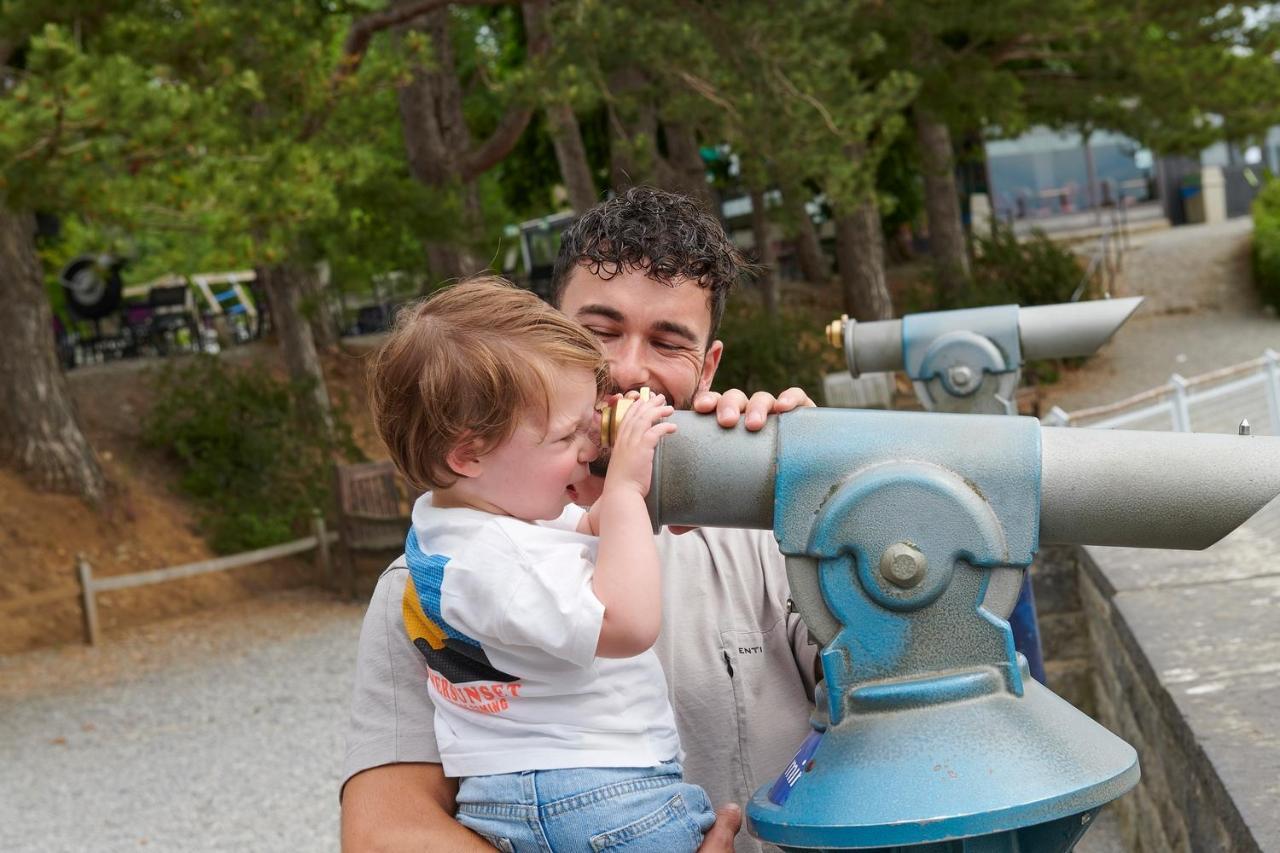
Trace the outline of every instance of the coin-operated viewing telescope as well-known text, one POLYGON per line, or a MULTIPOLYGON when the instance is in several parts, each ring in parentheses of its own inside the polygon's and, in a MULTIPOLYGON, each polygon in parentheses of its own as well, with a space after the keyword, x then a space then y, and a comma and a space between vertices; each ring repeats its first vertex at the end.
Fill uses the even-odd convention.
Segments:
POLYGON ((1041 542, 1199 549, 1218 541, 1280 492, 1280 438, 1043 428, 1031 418, 805 408, 769 419, 760 432, 721 429, 713 417, 676 412, 678 431, 659 442, 648 501, 653 524, 772 529, 786 560, 793 601, 818 645, 824 677, 810 734, 777 782, 758 791, 747 809, 750 830, 766 841, 794 850, 839 849, 1049 853, 1071 849, 1101 806, 1129 790, 1140 778, 1132 747, 1029 677, 1006 622, 1025 572, 1041 542))
POLYGON ((849 373, 856 378, 863 372, 903 370, 911 378, 918 400, 930 411, 996 414, 1016 414, 1014 399, 1022 365, 1028 359, 1092 356, 1138 308, 1141 297, 1031 307, 1008 305, 913 314, 897 320, 858 323, 845 317, 828 324, 827 335, 832 344, 844 350, 849 373))
MULTIPOLYGON (((911 379, 917 398, 927 410, 961 413, 1017 414, 1015 396, 1024 359, 1090 356, 1122 326, 1142 302, 1142 297, 1031 307, 1008 305, 915 314, 891 321, 857 323, 844 317, 827 326, 830 342, 844 350, 849 371, 856 378, 860 371, 904 370, 911 379)), ((1043 683, 1045 675, 1031 576, 1027 575, 1010 620, 1017 650, 1026 656, 1032 677, 1043 683)))

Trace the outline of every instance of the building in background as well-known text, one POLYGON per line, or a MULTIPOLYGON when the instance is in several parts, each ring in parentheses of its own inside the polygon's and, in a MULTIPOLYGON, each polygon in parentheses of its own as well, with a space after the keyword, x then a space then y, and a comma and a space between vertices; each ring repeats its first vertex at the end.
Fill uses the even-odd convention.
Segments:
POLYGON ((1133 139, 1117 133, 1096 131, 1090 135, 1087 147, 1080 133, 1037 127, 1015 138, 986 141, 986 184, 992 216, 1019 229, 1038 227, 1052 231, 1087 221, 1102 211, 1123 208, 1131 219, 1162 218, 1175 225, 1246 215, 1267 170, 1280 173, 1280 127, 1272 128, 1261 145, 1246 147, 1221 142, 1207 148, 1197 157, 1157 156, 1133 139))

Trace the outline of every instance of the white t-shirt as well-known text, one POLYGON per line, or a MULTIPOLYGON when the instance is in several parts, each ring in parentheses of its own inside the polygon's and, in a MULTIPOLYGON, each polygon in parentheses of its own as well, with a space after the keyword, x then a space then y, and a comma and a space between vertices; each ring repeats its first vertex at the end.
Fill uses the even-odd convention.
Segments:
POLYGON ((406 553, 412 588, 403 596, 406 628, 430 668, 429 692, 435 708, 435 734, 446 776, 468 776, 577 767, 648 767, 679 757, 679 742, 662 668, 653 649, 629 659, 595 658, 604 611, 591 586, 598 539, 575 531, 583 510, 571 505, 556 521, 532 523, 469 509, 432 507, 428 493, 415 502, 406 553))

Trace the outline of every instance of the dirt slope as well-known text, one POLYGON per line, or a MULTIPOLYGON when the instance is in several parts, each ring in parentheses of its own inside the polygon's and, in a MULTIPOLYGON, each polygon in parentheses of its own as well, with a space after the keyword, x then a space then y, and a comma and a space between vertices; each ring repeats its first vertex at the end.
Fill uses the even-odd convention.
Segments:
MULTIPOLYGON (((82 641, 83 633, 75 570, 75 554, 83 553, 97 575, 110 576, 196 561, 214 556, 199 534, 195 507, 177 491, 178 474, 162 455, 141 443, 141 424, 152 399, 147 376, 159 363, 153 360, 96 364, 67 374, 82 424, 111 481, 113 491, 105 509, 97 513, 75 498, 35 492, 13 473, 0 469, 0 653, 82 641), (33 594, 45 594, 30 607, 20 602, 33 594)), ((319 580, 309 558, 305 557, 151 586, 104 593, 99 598, 100 617, 104 631, 240 601, 264 589, 283 589, 319 580)), ((359 443, 372 455, 381 455, 365 412, 361 350, 353 349, 325 360, 331 393, 346 405, 359 443)), ((261 342, 226 354, 234 362, 264 361, 279 370, 277 350, 261 342)))

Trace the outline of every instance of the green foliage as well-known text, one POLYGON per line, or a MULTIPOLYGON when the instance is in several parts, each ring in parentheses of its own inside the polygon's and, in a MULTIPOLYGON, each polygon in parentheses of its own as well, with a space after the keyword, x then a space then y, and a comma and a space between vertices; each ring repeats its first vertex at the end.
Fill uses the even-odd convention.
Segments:
POLYGON ((1252 210, 1254 225, 1252 251, 1254 279, 1264 301, 1280 309, 1280 179, 1271 179, 1253 201, 1252 210))
POLYGON ((303 535, 312 510, 328 507, 332 462, 340 455, 354 458, 358 455, 343 419, 335 411, 336 439, 327 434, 321 421, 311 415, 309 390, 302 384, 280 381, 260 366, 234 367, 211 355, 168 364, 150 377, 155 403, 146 418, 144 437, 149 445, 165 450, 182 468, 181 489, 201 505, 203 529, 217 552, 230 553, 262 547, 303 535))
POLYGON ((752 392, 760 390, 776 394, 790 386, 802 387, 813 400, 821 400, 822 376, 826 373, 844 369, 838 352, 827 343, 822 322, 797 312, 784 310, 776 317, 770 317, 759 303, 743 299, 729 302, 718 335, 725 345, 726 354, 716 374, 715 387, 719 390, 737 388, 752 392))
POLYGON ((970 280, 963 290, 950 296, 933 278, 927 278, 922 285, 905 295, 903 309, 905 313, 1016 303, 1025 306, 1055 304, 1069 301, 1080 283, 1083 272, 1080 259, 1068 249, 1057 244, 1041 231, 1036 230, 1021 240, 1009 226, 996 225, 990 237, 976 237, 974 242, 975 256, 970 280))
POLYGON ((130 279, 138 282, 169 271, 181 273, 329 259, 336 273, 356 279, 394 268, 422 267, 421 237, 446 231, 458 220, 455 200, 431 197, 409 174, 395 93, 413 56, 386 38, 375 39, 359 72, 335 90, 331 82, 351 18, 379 5, 290 2, 256 5, 220 0, 118 0, 97 9, 78 2, 63 10, 29 0, 4 0, 0 44, 23 44, 22 65, 8 90, 0 88, 0 199, 11 207, 57 213, 64 220, 66 237, 45 259, 55 265, 82 251, 112 251, 132 258, 130 279))
POLYGON ((987 304, 1013 302, 1025 306, 1066 303, 1080 283, 1082 272, 1080 261, 1074 253, 1054 242, 1043 231, 1035 230, 1025 240, 1019 240, 1011 228, 997 226, 989 237, 978 237, 975 241, 975 260, 972 279, 974 291, 990 300, 987 304))

